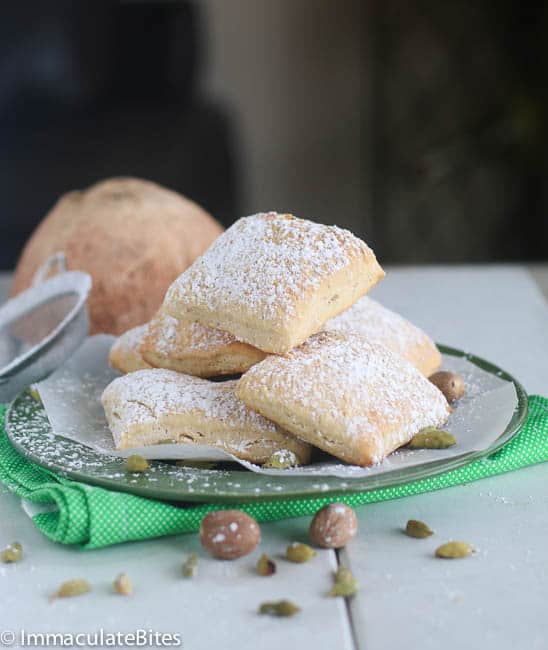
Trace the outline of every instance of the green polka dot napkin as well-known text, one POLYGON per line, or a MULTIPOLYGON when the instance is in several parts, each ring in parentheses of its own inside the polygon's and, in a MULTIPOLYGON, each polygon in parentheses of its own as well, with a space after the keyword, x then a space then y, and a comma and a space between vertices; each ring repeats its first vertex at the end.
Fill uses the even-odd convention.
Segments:
MULTIPOLYGON (((33 464, 16 452, 3 432, 0 430, 0 480, 16 495, 31 502, 45 505, 44 511, 33 516, 33 523, 50 539, 67 544, 78 544, 85 548, 96 548, 127 541, 144 539, 165 535, 197 531, 202 517, 211 510, 230 507, 244 510, 261 522, 313 514, 317 509, 334 500, 333 496, 279 501, 271 500, 242 504, 221 504, 211 503, 179 507, 165 503, 68 480, 33 464)), ((548 399, 532 395, 529 399, 529 416, 521 432, 503 448, 491 456, 439 475, 394 487, 390 487, 354 494, 342 495, 336 498, 354 507, 369 503, 412 495, 448 487, 491 476, 548 460, 548 399)), ((5 407, 0 407, 0 426, 3 422, 5 407)))

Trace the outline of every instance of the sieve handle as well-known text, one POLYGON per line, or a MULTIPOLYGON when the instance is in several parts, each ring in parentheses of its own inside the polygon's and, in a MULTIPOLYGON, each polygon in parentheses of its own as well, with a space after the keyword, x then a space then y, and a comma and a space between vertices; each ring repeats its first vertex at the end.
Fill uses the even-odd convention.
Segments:
POLYGON ((32 286, 36 286, 42 284, 49 278, 64 272, 67 270, 66 265, 66 258, 64 252, 60 251, 48 257, 44 263, 40 265, 35 274, 32 281, 32 286))

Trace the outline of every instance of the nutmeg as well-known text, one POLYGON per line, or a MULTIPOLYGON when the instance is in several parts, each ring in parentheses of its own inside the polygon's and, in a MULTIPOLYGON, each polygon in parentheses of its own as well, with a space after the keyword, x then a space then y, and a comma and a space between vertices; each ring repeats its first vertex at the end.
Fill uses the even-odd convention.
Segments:
POLYGON ((327 505, 319 510, 315 515, 310 525, 309 534, 312 541, 317 545, 323 548, 342 548, 354 537, 358 529, 358 524, 356 516, 352 508, 342 503, 336 502, 327 505))
POLYGON ((241 511, 235 510, 222 510, 209 513, 203 519, 200 526, 200 540, 203 547, 214 557, 221 559, 235 559, 246 555, 252 551, 260 541, 261 537, 259 525, 253 518, 241 511))
POLYGON ((449 403, 451 403, 461 398, 465 392, 465 383, 463 377, 457 373, 446 371, 438 371, 429 377, 430 382, 434 384, 444 395, 449 403))

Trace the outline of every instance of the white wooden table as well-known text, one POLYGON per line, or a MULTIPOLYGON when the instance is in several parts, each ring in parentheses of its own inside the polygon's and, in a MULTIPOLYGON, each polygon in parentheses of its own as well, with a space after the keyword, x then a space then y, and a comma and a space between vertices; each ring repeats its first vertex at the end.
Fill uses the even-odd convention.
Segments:
MULTIPOLYGON (((280 559, 276 576, 264 579, 254 574, 253 566, 261 551, 279 555, 291 540, 306 540, 308 517, 263 525, 263 545, 252 555, 232 563, 211 560, 202 555, 196 535, 177 536, 85 552, 52 543, 37 532, 16 498, 0 487, 0 544, 20 539, 26 550, 25 560, 16 566, 0 565, 0 630, 43 632, 129 632, 139 629, 181 634, 182 647, 191 650, 226 650, 311 648, 325 650, 362 648, 367 650, 438 649, 532 650, 548 648, 548 557, 548 464, 433 493, 365 506, 359 510, 360 535, 340 556, 340 561, 349 564, 362 585, 359 594, 349 602, 324 597, 338 560, 334 552, 323 551, 308 565, 292 565, 280 559), (444 562, 431 557, 436 545, 452 537, 471 541, 481 552, 466 561, 444 562), (84 576, 93 583, 93 592, 85 597, 48 604, 47 596, 66 578, 84 576), (273 619, 255 614, 260 601, 289 597, 303 608, 293 619, 273 619), (438 534, 429 540, 410 540, 399 531, 409 517, 426 520, 438 534), (131 599, 113 595, 110 586, 114 576, 126 570, 136 586, 131 599), (180 564, 192 549, 201 553, 199 576, 192 580, 181 579, 180 564)), ((548 394, 548 306, 529 272, 521 267, 402 268, 390 271, 374 295, 421 325, 439 341, 469 350, 494 361, 518 377, 530 393, 548 394)))

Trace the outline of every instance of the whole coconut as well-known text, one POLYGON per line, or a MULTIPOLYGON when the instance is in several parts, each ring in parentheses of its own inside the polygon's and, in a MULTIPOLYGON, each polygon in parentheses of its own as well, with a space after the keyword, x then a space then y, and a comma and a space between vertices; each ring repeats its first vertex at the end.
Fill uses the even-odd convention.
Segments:
POLYGON ((35 230, 24 248, 15 272, 12 288, 12 296, 29 287, 38 268, 51 256, 60 251, 65 253, 68 269, 88 272, 94 280, 88 303, 92 333, 104 332, 118 335, 135 326, 148 321, 158 309, 171 282, 201 255, 222 231, 220 224, 198 205, 179 194, 151 182, 134 178, 112 178, 100 182, 84 190, 73 191, 63 195, 35 230))

